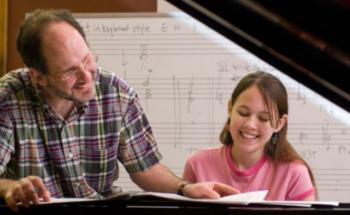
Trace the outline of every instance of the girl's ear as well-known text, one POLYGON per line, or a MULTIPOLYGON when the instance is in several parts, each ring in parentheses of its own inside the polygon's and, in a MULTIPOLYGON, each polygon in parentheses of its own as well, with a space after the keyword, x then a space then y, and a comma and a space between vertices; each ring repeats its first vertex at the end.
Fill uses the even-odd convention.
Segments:
POLYGON ((232 102, 233 101, 229 100, 228 105, 228 113, 230 116, 232 109, 232 102))
POLYGON ((45 76, 40 72, 37 70, 33 68, 30 68, 29 71, 30 76, 32 81, 34 85, 43 86, 44 88, 47 84, 47 81, 46 76, 45 76))
POLYGON ((278 123, 276 128, 275 128, 274 132, 279 132, 282 128, 288 121, 288 116, 289 115, 285 114, 280 118, 278 119, 278 123))

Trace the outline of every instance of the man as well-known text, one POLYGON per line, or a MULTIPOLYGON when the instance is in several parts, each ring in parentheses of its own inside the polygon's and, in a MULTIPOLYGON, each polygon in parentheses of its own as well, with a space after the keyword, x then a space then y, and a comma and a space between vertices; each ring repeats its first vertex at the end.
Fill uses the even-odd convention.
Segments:
POLYGON ((121 161, 133 181, 144 190, 163 192, 180 192, 189 197, 198 198, 217 198, 223 195, 238 193, 234 188, 218 183, 208 183, 188 184, 179 179, 166 167, 160 163, 161 156, 157 148, 152 131, 135 92, 129 85, 114 74, 97 68, 93 56, 87 44, 84 32, 71 13, 65 10, 35 10, 22 24, 17 39, 17 48, 27 68, 14 71, 0 79, 0 197, 4 198, 9 207, 14 210, 18 210, 16 202, 20 202, 27 207, 32 203, 36 204, 40 201, 50 201, 50 197, 85 197, 90 198, 105 197, 113 194, 113 182, 118 176, 117 160, 121 161))

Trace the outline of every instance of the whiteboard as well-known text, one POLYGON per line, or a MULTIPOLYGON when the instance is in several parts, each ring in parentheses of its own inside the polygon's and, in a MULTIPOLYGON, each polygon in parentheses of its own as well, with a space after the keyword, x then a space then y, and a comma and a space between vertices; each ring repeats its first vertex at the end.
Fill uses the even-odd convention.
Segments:
MULTIPOLYGON (((208 147, 220 146, 219 134, 227 118, 227 102, 235 86, 241 77, 258 69, 272 73, 281 79, 288 91, 290 108, 288 137, 290 142, 310 165, 314 172, 321 200, 350 201, 350 118, 349 113, 345 111, 316 93, 285 75, 273 67, 184 13, 177 12, 168 14, 142 13, 77 16, 86 33, 89 44, 96 57, 98 64, 105 69, 114 72, 126 80, 135 89, 152 126, 160 150, 164 158, 163 162, 177 175, 181 176, 186 158, 193 152, 201 148, 208 147)), ((139 189, 129 178, 122 166, 120 176, 116 183, 126 191, 139 189)))

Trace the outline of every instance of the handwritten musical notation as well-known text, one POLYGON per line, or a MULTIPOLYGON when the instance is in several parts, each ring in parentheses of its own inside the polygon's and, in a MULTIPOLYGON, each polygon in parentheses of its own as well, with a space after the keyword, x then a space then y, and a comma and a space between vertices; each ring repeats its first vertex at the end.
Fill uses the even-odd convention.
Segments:
MULTIPOLYGON (((235 86, 242 76, 250 72, 261 70, 273 73, 280 78, 287 88, 289 99, 289 128, 288 137, 290 142, 311 166, 315 174, 321 200, 327 200, 350 201, 350 166, 345 164, 350 164, 350 117, 347 112, 340 117, 338 113, 343 111, 306 87, 296 82, 250 53, 190 17, 183 14, 170 15, 152 14, 119 14, 114 17, 109 16, 77 17, 86 32, 88 42, 98 60, 99 66, 114 72, 128 81, 138 94, 153 128, 160 150, 164 157, 164 162, 180 177, 186 157, 199 148, 219 146, 219 134, 227 118, 227 102, 235 86)), ((122 168, 121 175, 116 183, 126 190, 132 190, 139 189, 132 183, 122 168)))

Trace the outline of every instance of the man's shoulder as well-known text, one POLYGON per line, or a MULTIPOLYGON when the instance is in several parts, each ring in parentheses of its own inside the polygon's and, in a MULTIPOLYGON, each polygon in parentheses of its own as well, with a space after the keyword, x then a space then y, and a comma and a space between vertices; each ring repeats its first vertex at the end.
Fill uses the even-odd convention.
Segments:
POLYGON ((18 94, 22 91, 24 92, 26 87, 30 82, 28 72, 26 69, 22 68, 21 69, 17 69, 9 72, 2 77, 0 79, 0 103, 4 101, 6 99, 11 99, 12 95, 18 94))
POLYGON ((97 83, 102 87, 108 87, 121 88, 127 90, 129 90, 130 86, 128 83, 116 74, 106 70, 99 68, 98 71, 98 79, 97 83))

